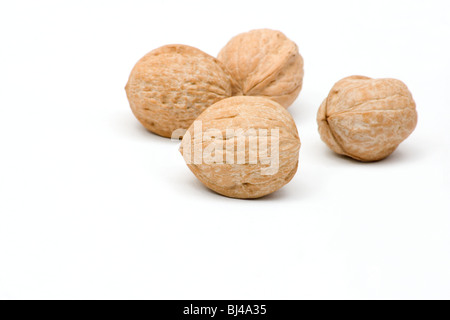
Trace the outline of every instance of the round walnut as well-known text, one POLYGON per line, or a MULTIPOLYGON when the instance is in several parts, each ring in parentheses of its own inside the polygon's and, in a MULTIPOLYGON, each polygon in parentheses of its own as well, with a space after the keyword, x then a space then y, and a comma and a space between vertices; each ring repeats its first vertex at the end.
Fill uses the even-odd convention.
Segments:
POLYGON ((132 70, 126 89, 128 99, 133 113, 143 126, 152 132, 165 137, 171 137, 173 131, 180 129, 187 129, 196 118, 209 106, 220 100, 231 96, 232 91, 230 78, 218 60, 211 56, 195 48, 184 45, 167 45, 150 52, 139 61, 132 70))
POLYGON ((304 73, 303 68, 303 58, 299 53, 297 45, 289 39, 281 32, 267 29, 260 29, 238 35, 231 39, 218 55, 218 59, 224 64, 231 75, 233 79, 233 95, 256 96, 264 96, 273 100, 287 108, 293 103, 301 91, 304 73))
POLYGON ((242 97, 229 98, 218 102, 206 110, 193 124, 184 135, 180 150, 190 169, 201 182, 214 191, 225 196, 236 198, 258 198, 269 194, 281 188, 291 180, 297 171, 300 145, 300 141, 295 123, 291 116, 284 108, 274 101, 261 97, 242 97))
POLYGON ((353 76, 344 79, 335 84, 328 96, 322 104, 319 110, 317 119, 322 140, 334 151, 339 154, 348 156, 361 161, 375 161, 383 159, 390 155, 415 129, 417 122, 416 106, 411 94, 407 87, 403 82, 393 79, 373 79, 361 76, 353 76))

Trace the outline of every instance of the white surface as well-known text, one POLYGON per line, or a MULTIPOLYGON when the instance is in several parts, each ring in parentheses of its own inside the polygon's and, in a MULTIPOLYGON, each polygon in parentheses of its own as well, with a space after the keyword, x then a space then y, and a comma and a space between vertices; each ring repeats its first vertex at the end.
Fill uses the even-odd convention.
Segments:
POLYGON ((450 129, 450 3, 446 1, 275 1, 120 1, 80 1, 69 3, 54 1, 5 1, 0 4, 0 298, 141 298, 234 299, 363 298, 450 298, 450 129), (151 49, 170 43, 186 43, 215 55, 234 34, 262 27, 279 29, 298 44, 305 61, 305 86, 297 102, 289 109, 297 122, 302 142, 300 169, 292 182, 280 191, 259 201, 230 200, 206 190, 187 168, 178 152, 178 144, 146 132, 131 115, 124 89, 130 71, 137 60, 151 49), (419 123, 415 132, 389 159, 378 163, 363 164, 334 155, 320 140, 315 121, 317 109, 336 81, 352 74, 399 78, 409 86, 418 105, 419 123))

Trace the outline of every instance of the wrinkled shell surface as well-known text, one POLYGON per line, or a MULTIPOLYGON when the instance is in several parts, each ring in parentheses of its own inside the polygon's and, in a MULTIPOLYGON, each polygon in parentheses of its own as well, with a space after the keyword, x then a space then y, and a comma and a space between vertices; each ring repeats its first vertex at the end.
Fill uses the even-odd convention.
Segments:
MULTIPOLYGON (((187 164, 199 180, 209 188, 222 195, 235 198, 258 198, 269 194, 281 188, 291 180, 297 171, 300 145, 300 141, 295 123, 290 114, 279 104, 268 99, 260 97, 233 97, 220 101, 209 108, 198 118, 202 123, 202 131, 204 132, 210 129, 218 129, 226 140, 234 139, 234 142, 226 147, 220 159, 226 159, 229 152, 237 158, 236 148, 237 144, 233 136, 227 136, 227 129, 242 129, 246 131, 250 129, 266 129, 270 133, 272 129, 279 128, 279 169, 274 175, 263 175, 261 169, 269 167, 269 164, 262 164, 262 159, 258 156, 258 164, 248 164, 248 145, 246 149, 246 164, 228 164, 224 163, 200 164, 187 164)), ((194 125, 192 125, 183 139, 180 150, 183 154, 190 145, 192 152, 194 143, 194 125)), ((203 143, 202 150, 209 144, 203 143)), ((269 149, 268 155, 272 154, 269 149)))
POLYGON ((227 68, 233 79, 233 95, 258 96, 264 96, 277 102, 286 108, 292 104, 300 93, 303 82, 303 58, 299 53, 297 45, 289 39, 281 32, 267 29, 259 29, 238 35, 230 40, 228 44, 219 53, 218 58, 227 68))
POLYGON ((393 79, 375 79, 359 76, 353 76, 344 79, 335 84, 328 96, 322 104, 319 110, 317 119, 322 140, 336 153, 348 156, 361 161, 375 161, 383 159, 390 155, 415 129, 417 122, 416 105, 409 90, 403 82, 393 79))
POLYGON ((153 51, 144 56, 135 66, 131 73, 126 89, 127 95, 132 111, 139 121, 150 131, 165 137, 170 137, 173 131, 177 129, 187 129, 196 118, 209 106, 220 100, 231 96, 232 91, 230 77, 224 70, 223 66, 213 57, 195 48, 183 45, 167 45, 153 51))

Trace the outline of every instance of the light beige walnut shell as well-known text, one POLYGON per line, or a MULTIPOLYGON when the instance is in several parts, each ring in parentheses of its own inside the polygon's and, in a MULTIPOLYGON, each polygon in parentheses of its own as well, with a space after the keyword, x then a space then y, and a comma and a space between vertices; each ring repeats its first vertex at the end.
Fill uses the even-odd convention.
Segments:
POLYGON ((136 64, 131 73, 126 88, 127 96, 133 113, 143 126, 152 132, 165 137, 171 137, 172 132, 178 129, 187 129, 196 118, 209 106, 220 100, 231 96, 232 91, 230 78, 218 60, 196 48, 184 45, 167 45, 152 51, 146 55, 136 64))
POLYGON ((321 138, 332 150, 339 154, 348 156, 361 161, 375 161, 383 159, 390 155, 415 129, 417 122, 416 105, 410 92, 404 83, 395 79, 373 79, 361 76, 351 76, 336 83, 320 107, 317 118, 321 138))
POLYGON ((258 198, 269 194, 281 188, 291 180, 297 171, 300 145, 300 141, 295 123, 290 114, 279 104, 271 100, 261 97, 242 97, 229 98, 218 102, 206 110, 194 123, 188 130, 182 141, 180 149, 191 170, 199 180, 209 188, 222 195, 235 198, 258 198), (212 163, 206 163, 205 151, 212 144, 221 146, 214 152, 214 156, 219 155, 212 163), (263 140, 258 140, 257 146, 250 144, 250 139, 256 138, 260 139, 262 130, 267 132, 268 151, 264 154, 263 140), (194 127, 201 123, 200 137, 208 132, 216 132, 216 136, 211 136, 211 140, 204 139, 201 145, 195 139, 200 136, 194 127), (239 129, 246 137, 246 146, 244 152, 239 149, 237 133, 239 129), (194 163, 195 158, 194 149, 198 148, 204 157, 201 163, 194 163), (251 162, 250 150, 257 155, 255 162, 251 162), (272 146, 279 146, 278 157, 274 156, 278 153, 272 151, 272 146), (271 140, 276 136, 275 131, 279 131, 279 139, 271 140), (274 166, 275 158, 278 158, 278 167, 274 166), (267 163, 268 158, 273 156, 272 161, 267 163), (246 160, 238 163, 239 158, 246 160), (233 159, 233 164, 226 160, 233 159))
POLYGON ((256 96, 263 96, 272 99, 287 108, 293 103, 299 94, 302 88, 304 72, 303 67, 303 59, 299 52, 296 44, 290 40, 281 32, 267 29, 260 29, 237 35, 228 42, 228 43, 219 53, 218 58, 226 67, 233 79, 233 95, 256 96))

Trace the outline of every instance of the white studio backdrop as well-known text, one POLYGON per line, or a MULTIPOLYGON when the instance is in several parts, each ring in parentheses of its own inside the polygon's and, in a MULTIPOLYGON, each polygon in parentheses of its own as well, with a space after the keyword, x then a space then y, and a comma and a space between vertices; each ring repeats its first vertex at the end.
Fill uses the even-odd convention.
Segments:
POLYGON ((275 1, 1 1, 0 13, 0 299, 387 299, 450 298, 450 126, 450 2, 444 1, 275 1), (129 109, 124 89, 131 68, 144 53, 165 44, 183 42, 215 56, 232 36, 256 28, 279 29, 296 42, 305 61, 304 87, 298 99, 289 109, 297 123, 302 143, 299 172, 287 186, 266 198, 251 201, 230 199, 209 192, 190 172, 178 151, 178 143, 153 135, 141 127, 129 109), (353 74, 398 78, 407 84, 417 102, 419 126, 391 157, 381 162, 365 164, 337 156, 320 141, 315 120, 318 107, 336 81, 353 74))

